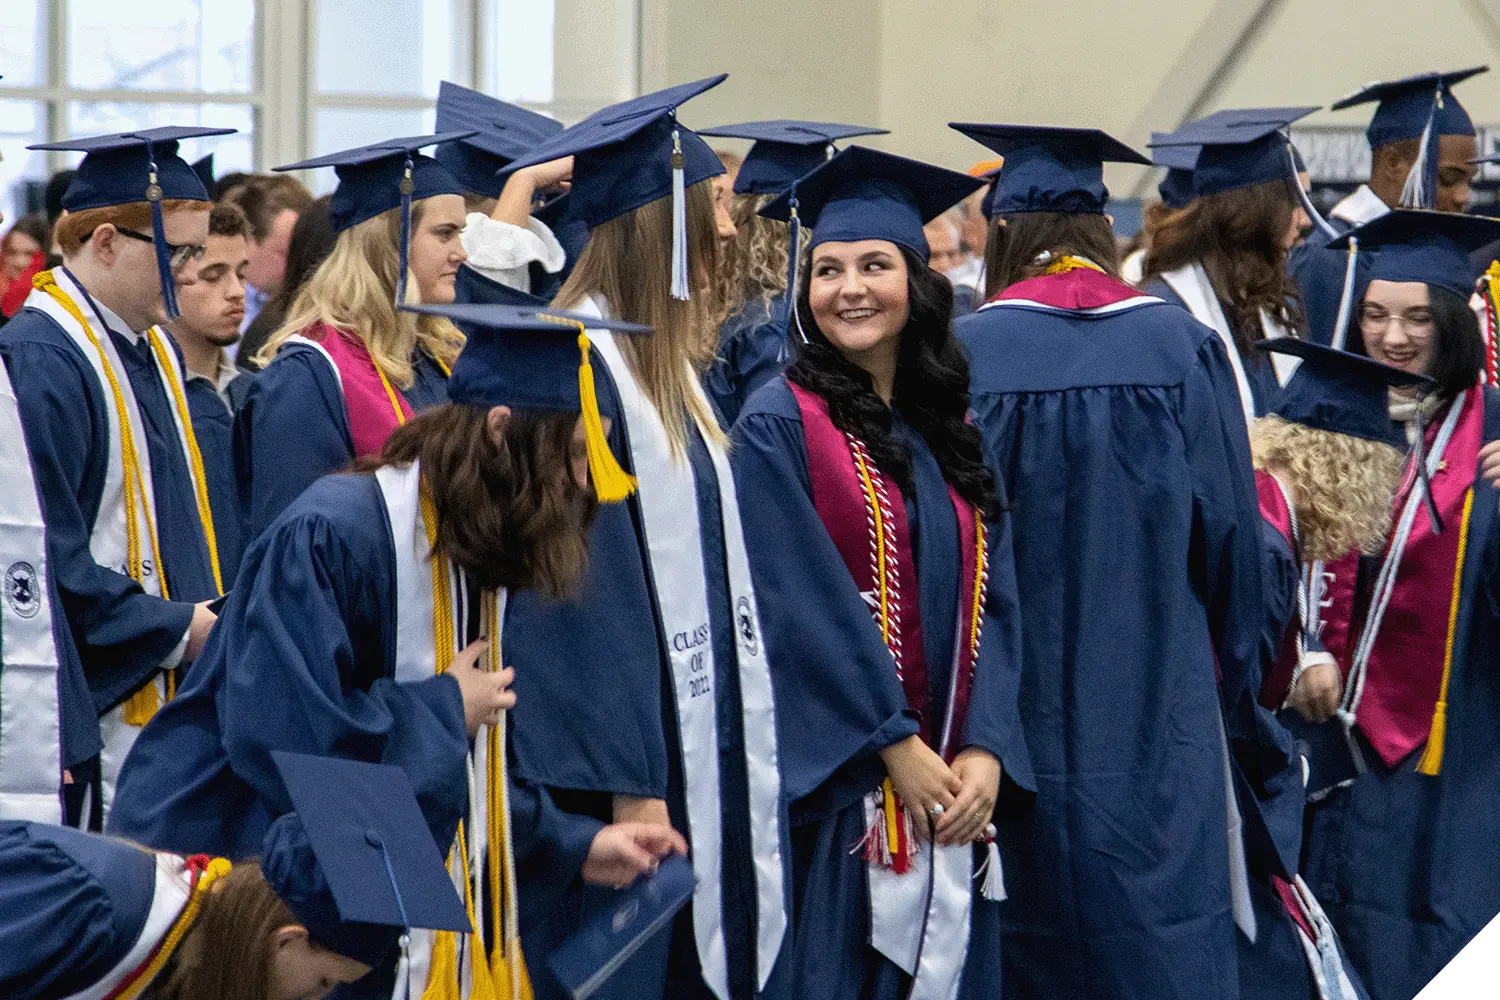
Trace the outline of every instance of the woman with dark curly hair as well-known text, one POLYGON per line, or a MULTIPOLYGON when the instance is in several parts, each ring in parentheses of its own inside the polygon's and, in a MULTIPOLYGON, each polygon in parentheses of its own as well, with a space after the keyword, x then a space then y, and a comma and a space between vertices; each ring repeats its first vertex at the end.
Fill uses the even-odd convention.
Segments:
MULTIPOLYGON (((1159 145, 1203 145, 1192 175, 1191 202, 1156 218, 1144 264, 1143 291, 1187 308, 1198 320, 1216 331, 1223 341, 1233 369, 1247 425, 1266 412, 1281 382, 1277 365, 1254 343, 1260 339, 1301 335, 1305 328, 1300 297, 1286 270, 1287 254, 1308 222, 1292 185, 1298 183, 1282 132, 1293 109, 1266 109, 1247 127, 1219 127, 1212 119, 1180 130, 1159 145)), ((1259 113, 1257 108, 1232 113, 1246 119, 1259 113)))
POLYGON ((1032 783, 1017 710, 1020 659, 1008 516, 982 455, 978 431, 966 422, 968 366, 951 330, 952 292, 946 279, 929 268, 922 224, 979 186, 971 177, 853 146, 804 178, 765 211, 775 219, 797 212, 817 228, 792 323, 804 345, 787 373, 755 393, 735 426, 731 452, 774 682, 784 792, 791 805, 796 995, 846 1000, 919 996, 998 997, 1000 870, 994 825, 1032 783))

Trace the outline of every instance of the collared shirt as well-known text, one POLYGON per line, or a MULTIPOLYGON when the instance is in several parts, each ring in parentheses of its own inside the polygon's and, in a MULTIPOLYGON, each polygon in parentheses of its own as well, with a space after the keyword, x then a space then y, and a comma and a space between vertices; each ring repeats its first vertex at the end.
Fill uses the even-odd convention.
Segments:
POLYGON ((1330 215, 1334 216, 1358 226, 1387 214, 1391 209, 1383 201, 1367 184, 1362 184, 1355 192, 1342 200, 1331 210, 1330 215))
POLYGON ((242 373, 232 362, 227 351, 220 349, 217 355, 217 368, 216 375, 212 378, 189 369, 186 374, 189 381, 198 380, 204 380, 212 383, 218 396, 232 412, 233 408, 228 392, 229 384, 242 373))

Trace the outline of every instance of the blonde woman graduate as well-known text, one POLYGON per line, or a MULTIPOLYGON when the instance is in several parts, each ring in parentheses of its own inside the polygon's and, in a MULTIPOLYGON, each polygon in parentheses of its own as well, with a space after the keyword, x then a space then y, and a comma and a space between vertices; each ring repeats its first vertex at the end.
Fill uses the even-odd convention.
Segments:
MULTIPOLYGON (((724 79, 719 75, 604 108, 511 166, 514 170, 572 155, 574 167, 564 222, 586 222, 591 236, 553 305, 584 315, 586 328, 620 319, 653 327, 650 336, 589 330, 591 375, 615 461, 593 471, 600 498, 628 500, 603 513, 593 533, 590 579, 570 602, 517 601, 507 625, 522 642, 509 652, 520 679, 516 732, 517 770, 581 815, 669 821, 690 843, 697 888, 689 905, 612 979, 600 996, 740 999, 784 995, 789 967, 783 812, 776 752, 776 719, 726 440, 700 382, 716 344, 713 280, 721 231, 711 184, 724 168, 704 141, 677 121, 676 107, 724 79)), ((552 911, 550 923, 535 934, 540 957, 597 908, 614 908, 610 897, 583 893, 552 911)), ((538 997, 562 996, 561 983, 537 976, 538 997)))
MULTIPOLYGON (((380 455, 356 472, 321 477, 252 545, 204 659, 174 702, 148 727, 127 763, 109 831, 161 850, 243 857, 253 853, 272 820, 292 807, 273 752, 288 750, 394 764, 406 772, 425 807, 450 809, 464 818, 452 843, 440 844, 472 917, 471 934, 424 937, 412 946, 412 981, 432 996, 486 1000, 529 986, 518 940, 523 918, 515 871, 528 871, 531 894, 562 890, 583 879, 611 886, 629 881, 683 841, 664 825, 616 824, 560 815, 544 790, 509 780, 506 710, 515 704, 503 613, 512 591, 534 587, 559 597, 573 587, 587 559, 586 528, 596 506, 588 477, 593 410, 581 388, 576 320, 493 306, 418 306, 463 318, 473 336, 453 371, 450 402, 423 412, 395 431, 380 455)), ((361 993, 390 996, 388 980, 361 993)))
POLYGON ((248 539, 256 539, 289 504, 318 477, 379 454, 389 435, 417 412, 446 401, 446 381, 464 338, 446 318, 399 311, 408 300, 431 304, 452 303, 457 271, 467 257, 460 239, 464 224, 463 189, 444 167, 418 149, 472 135, 470 131, 391 140, 277 168, 284 171, 333 166, 340 178, 331 203, 331 221, 337 237, 334 247, 290 305, 283 325, 271 336, 258 357, 263 369, 236 417, 235 464, 248 539))

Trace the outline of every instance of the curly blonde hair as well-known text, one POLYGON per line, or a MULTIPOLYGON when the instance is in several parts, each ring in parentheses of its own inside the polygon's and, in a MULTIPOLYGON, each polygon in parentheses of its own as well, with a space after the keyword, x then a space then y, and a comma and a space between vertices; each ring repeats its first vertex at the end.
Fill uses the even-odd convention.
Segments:
POLYGON ((1304 560, 1335 560, 1355 549, 1368 556, 1380 553, 1391 526, 1393 501, 1406 463, 1401 453, 1389 444, 1312 428, 1271 415, 1258 419, 1249 431, 1254 468, 1275 474, 1290 488, 1301 535, 1301 555, 1304 560))
MULTIPOLYGON (((737 233, 736 237, 724 244, 722 265, 716 276, 722 315, 720 321, 740 312, 747 303, 757 298, 768 308, 774 298, 786 291, 789 245, 789 227, 787 223, 762 217, 757 213, 774 199, 774 195, 736 195, 733 201, 731 214, 737 233)), ((802 244, 807 245, 812 230, 803 227, 802 244)))

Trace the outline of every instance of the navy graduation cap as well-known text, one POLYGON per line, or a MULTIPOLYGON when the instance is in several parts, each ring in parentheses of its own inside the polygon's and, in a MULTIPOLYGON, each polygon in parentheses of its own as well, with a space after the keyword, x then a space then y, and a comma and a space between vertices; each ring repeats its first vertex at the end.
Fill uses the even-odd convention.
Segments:
POLYGON ((635 480, 620 467, 609 447, 598 407, 586 328, 605 329, 623 333, 650 334, 650 326, 535 307, 477 303, 456 303, 445 305, 405 305, 407 311, 447 317, 463 328, 468 340, 453 367, 447 386, 449 402, 484 407, 502 406, 580 413, 584 424, 591 477, 600 502, 619 502, 635 490, 635 480))
POLYGON ((404 771, 394 766, 276 751, 271 753, 295 811, 273 821, 263 838, 261 866, 268 884, 320 946, 372 966, 379 965, 410 928, 467 932, 473 927, 447 871, 443 857, 404 771))
POLYGON ((440 145, 433 155, 466 190, 489 197, 498 197, 504 184, 497 172, 564 130, 561 123, 544 115, 444 80, 438 91, 435 126, 438 132, 474 131, 469 138, 440 145))
POLYGON ((1148 145, 1151 149, 1151 158, 1153 165, 1166 168, 1166 173, 1158 185, 1158 193, 1163 203, 1170 209, 1180 209, 1192 200, 1192 175, 1200 147, 1196 145, 1177 146, 1163 144, 1174 134, 1153 131, 1151 141, 1148 145))
POLYGON ((209 201, 209 192, 197 173, 178 154, 179 142, 184 139, 233 134, 235 129, 172 126, 31 145, 32 150, 81 152, 85 154, 61 201, 64 211, 73 212, 145 201, 151 203, 152 235, 165 309, 169 320, 179 316, 171 267, 172 248, 165 238, 161 201, 166 200, 209 201))
POLYGON ((1109 195, 1103 181, 1103 162, 1119 162, 1149 165, 1151 160, 1098 129, 996 124, 950 123, 950 127, 1006 157, 995 185, 993 211, 996 215, 1041 212, 1065 214, 1103 214, 1109 195))
POLYGON ((569 156, 575 156, 570 192, 561 222, 582 222, 591 229, 668 195, 674 198, 672 297, 682 300, 690 299, 685 212, 678 205, 686 188, 725 172, 722 163, 702 139, 677 121, 676 109, 688 100, 723 82, 725 73, 607 106, 532 150, 528 156, 512 162, 503 173, 569 156))
POLYGON ((989 186, 980 202, 981 215, 988 221, 992 221, 995 214, 994 205, 996 196, 999 189, 996 181, 1004 166, 998 166, 985 171, 977 175, 980 180, 989 186))
POLYGON ((341 232, 393 209, 401 209, 400 263, 396 301, 398 305, 405 301, 412 202, 441 194, 463 195, 463 189, 455 178, 437 161, 418 152, 421 148, 468 138, 476 133, 469 130, 392 139, 273 168, 281 172, 333 166, 340 181, 331 198, 330 219, 334 232, 341 232))
POLYGON ((780 195, 797 180, 834 156, 836 141, 860 136, 889 134, 888 130, 874 127, 784 119, 727 125, 697 131, 701 135, 755 140, 736 176, 734 193, 745 195, 780 195))
POLYGON ((1406 444, 1405 434, 1396 429, 1389 415, 1388 389, 1394 387, 1432 386, 1431 378, 1382 364, 1362 355, 1338 350, 1301 339, 1284 337, 1259 341, 1256 346, 1265 350, 1301 358, 1302 362, 1273 402, 1270 412, 1290 422, 1320 430, 1386 443, 1404 451, 1406 444))
POLYGON ((1466 300, 1473 291, 1476 275, 1469 258, 1471 252, 1500 238, 1500 219, 1424 210, 1396 209, 1360 226, 1328 244, 1333 249, 1347 249, 1352 244, 1361 252, 1375 251, 1368 278, 1399 282, 1424 282, 1450 290, 1466 300))
POLYGON ((1370 83, 1331 105, 1333 111, 1372 102, 1379 102, 1365 133, 1372 149, 1407 140, 1420 139, 1422 147, 1403 188, 1401 202, 1404 207, 1431 208, 1436 193, 1437 145, 1441 135, 1476 135, 1476 130, 1468 114, 1452 92, 1452 86, 1489 70, 1485 65, 1455 71, 1423 73, 1397 80, 1370 83))
POLYGON ((190 167, 198 177, 205 189, 211 196, 215 182, 214 154, 210 153, 193 162, 190 167))
POLYGON ((1295 183, 1295 161, 1288 155, 1289 140, 1284 132, 1290 124, 1318 110, 1316 106, 1238 109, 1222 111, 1161 137, 1152 136, 1152 151, 1175 148, 1198 150, 1192 173, 1192 196, 1201 197, 1278 180, 1290 180, 1295 183))

